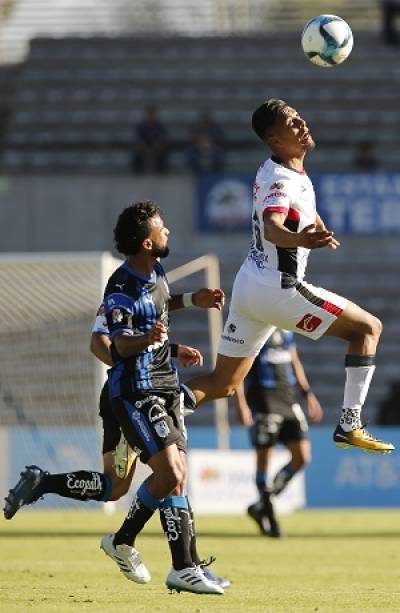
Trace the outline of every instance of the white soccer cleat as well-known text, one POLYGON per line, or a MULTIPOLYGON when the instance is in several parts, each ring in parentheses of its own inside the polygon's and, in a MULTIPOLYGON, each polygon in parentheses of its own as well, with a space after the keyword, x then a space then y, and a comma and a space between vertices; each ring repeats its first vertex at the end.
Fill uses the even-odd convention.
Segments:
POLYGON ((167 587, 172 591, 174 590, 178 592, 183 591, 200 594, 213 594, 220 595, 224 594, 223 588, 215 583, 206 578, 201 567, 197 566, 189 567, 179 570, 171 569, 171 570, 167 577, 166 582, 167 587))
POLYGON ((107 534, 101 541, 101 549, 118 564, 121 572, 130 580, 140 584, 148 583, 151 578, 150 574, 143 562, 138 551, 134 547, 124 544, 114 546, 113 539, 114 541, 115 534, 107 534))
POLYGON ((113 453, 113 462, 114 470, 118 478, 123 479, 127 477, 131 470, 133 465, 136 461, 138 456, 136 452, 132 450, 127 441, 123 433, 121 433, 120 441, 118 443, 113 453))

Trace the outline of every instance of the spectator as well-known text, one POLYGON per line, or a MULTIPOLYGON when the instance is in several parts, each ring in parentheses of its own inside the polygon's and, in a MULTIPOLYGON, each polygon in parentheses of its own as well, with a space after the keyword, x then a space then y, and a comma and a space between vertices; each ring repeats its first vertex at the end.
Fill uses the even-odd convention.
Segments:
POLYGON ((167 132, 164 126, 157 116, 157 110, 155 106, 148 106, 145 110, 143 118, 136 127, 136 139, 133 163, 133 171, 139 174, 146 173, 156 173, 163 174, 167 172, 168 168, 168 160, 169 146, 167 132))
POLYGON ((378 169, 380 165, 379 161, 376 156, 374 151, 373 142, 365 140, 367 141, 361 141, 358 143, 356 145, 353 158, 353 169, 361 171, 374 171, 378 169))
POLYGON ((386 45, 398 45, 400 41, 396 26, 396 19, 400 13, 400 0, 381 0, 382 22, 382 29, 383 39, 386 45))
POLYGON ((223 130, 211 117, 205 110, 199 119, 192 128, 190 143, 188 150, 188 162, 190 167, 195 173, 212 172, 219 172, 223 170, 224 163, 223 154, 223 130))

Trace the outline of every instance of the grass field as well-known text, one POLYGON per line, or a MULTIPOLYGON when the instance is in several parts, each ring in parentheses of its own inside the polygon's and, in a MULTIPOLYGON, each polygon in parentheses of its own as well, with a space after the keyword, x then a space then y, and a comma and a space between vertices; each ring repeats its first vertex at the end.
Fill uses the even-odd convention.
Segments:
POLYGON ((164 582, 170 563, 166 541, 159 528, 158 518, 153 519, 137 543, 152 576, 151 584, 140 586, 126 580, 99 548, 99 537, 119 525, 120 515, 109 517, 100 512, 85 511, 61 512, 22 510, 11 522, 0 519, 0 613, 29 612, 45 613, 50 612, 132 613, 138 611, 201 613, 206 612, 344 612, 385 611, 393 613, 400 611, 400 524, 399 511, 307 511, 283 517, 282 524, 289 537, 278 541, 259 536, 250 520, 245 517, 231 516, 198 517, 197 522, 200 555, 216 554, 217 560, 213 567, 216 572, 231 579, 233 586, 222 596, 198 596, 185 593, 169 595, 164 582))

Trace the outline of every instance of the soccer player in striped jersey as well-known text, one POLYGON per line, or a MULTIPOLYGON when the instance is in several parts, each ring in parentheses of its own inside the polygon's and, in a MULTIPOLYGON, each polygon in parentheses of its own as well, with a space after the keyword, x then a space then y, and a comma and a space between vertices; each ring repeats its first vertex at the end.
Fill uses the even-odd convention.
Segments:
POLYGON ((366 430, 361 419, 361 412, 375 368, 375 354, 383 326, 377 318, 345 298, 304 281, 307 261, 310 250, 325 248, 337 249, 339 244, 332 231, 328 230, 317 211, 313 185, 304 170, 305 155, 314 148, 315 144, 305 121, 292 106, 279 99, 268 99, 256 109, 252 117, 253 130, 273 154, 258 170, 254 184, 252 222, 252 239, 249 252, 236 276, 228 316, 221 339, 216 365, 213 372, 186 382, 195 394, 198 404, 216 398, 232 395, 248 373, 256 356, 276 327, 298 333, 316 341, 323 335, 341 338, 348 343, 345 365, 346 377, 342 412, 333 436, 336 447, 355 447, 370 453, 390 453, 395 446, 377 439, 366 430))
MULTIPOLYGON (((150 201, 128 206, 119 217, 114 233, 117 249, 128 258, 110 278, 105 291, 104 306, 111 343, 111 361, 106 351, 97 357, 111 364, 108 383, 113 412, 128 444, 153 470, 153 474, 140 486, 124 522, 116 534, 105 535, 100 546, 116 563, 127 578, 138 583, 148 583, 150 575, 134 545, 135 539, 156 509, 160 510, 161 521, 171 550, 172 568, 166 580, 168 588, 196 593, 223 594, 224 590, 215 577, 207 578, 207 567, 193 558, 194 527, 192 511, 184 494, 186 475, 186 432, 183 421, 181 395, 176 370, 171 360, 171 345, 168 338, 168 311, 193 305, 198 307, 223 309, 224 295, 222 290, 203 288, 191 294, 170 296, 167 280, 159 259, 168 255, 168 230, 165 226, 158 206, 150 201)), ((45 483, 53 478, 64 479, 62 495, 81 499, 89 493, 89 498, 95 500, 108 500, 112 483, 107 474, 93 473, 93 479, 73 478, 67 475, 48 475, 36 467, 27 467, 32 469, 25 474, 6 500, 5 514, 9 519, 21 505, 33 502, 41 495, 39 486, 45 486, 45 492, 54 491, 53 483, 47 488, 45 483)), ((200 353, 183 345, 186 365, 199 362, 200 353)))

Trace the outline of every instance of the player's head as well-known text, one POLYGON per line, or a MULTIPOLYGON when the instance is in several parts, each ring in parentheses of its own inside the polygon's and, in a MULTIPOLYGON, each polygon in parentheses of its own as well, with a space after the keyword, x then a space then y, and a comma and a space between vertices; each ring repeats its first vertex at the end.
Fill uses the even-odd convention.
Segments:
POLYGON ((315 144, 309 132, 305 122, 299 115, 296 110, 283 100, 273 98, 265 101, 255 110, 252 116, 252 125, 253 129, 259 138, 270 147, 273 152, 279 154, 300 155, 310 149, 314 148, 315 144))
POLYGON ((119 252, 126 256, 132 256, 137 254, 141 251, 155 258, 159 257, 161 258, 165 257, 169 254, 168 239, 169 231, 165 226, 161 214, 160 206, 150 200, 133 204, 124 209, 118 218, 117 223, 114 229, 114 238, 116 247, 119 252))

